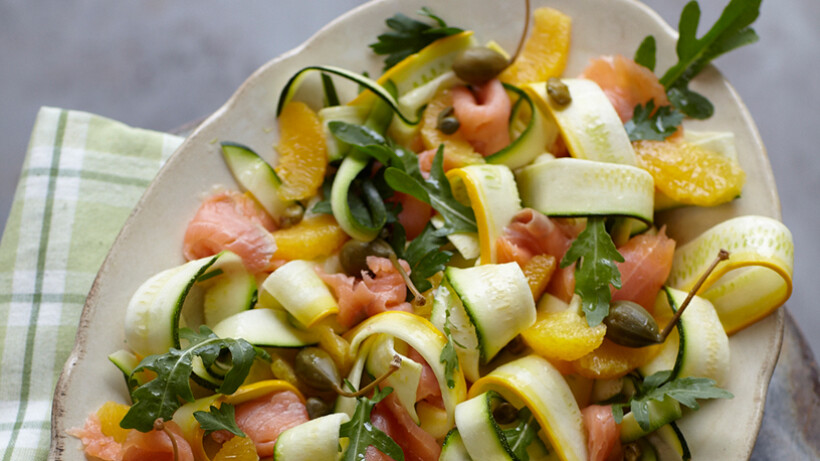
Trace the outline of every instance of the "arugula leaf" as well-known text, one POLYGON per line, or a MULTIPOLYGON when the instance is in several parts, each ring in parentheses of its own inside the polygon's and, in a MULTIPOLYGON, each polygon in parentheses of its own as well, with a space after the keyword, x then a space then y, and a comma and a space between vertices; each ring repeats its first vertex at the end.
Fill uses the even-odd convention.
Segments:
POLYGON ((443 328, 447 341, 446 345, 442 350, 439 359, 440 363, 445 364, 445 376, 448 388, 453 389, 455 386, 455 382, 453 376, 453 372, 459 369, 459 360, 454 345, 454 343, 463 348, 464 346, 455 341, 452 337, 450 327, 450 313, 449 309, 445 309, 445 320, 443 328))
POLYGON ((616 288, 621 288, 620 272, 615 262, 624 262, 624 258, 617 250, 610 235, 606 231, 603 217, 590 217, 584 230, 572 244, 560 262, 560 267, 565 268, 577 261, 575 272, 576 283, 575 292, 581 296, 583 309, 589 326, 594 327, 600 324, 608 314, 611 297, 610 284, 616 288))
POLYGON ((183 350, 172 348, 165 354, 151 355, 142 360, 132 372, 129 381, 137 374, 145 370, 150 370, 156 373, 157 377, 133 390, 130 395, 134 403, 120 423, 121 427, 128 429, 134 428, 142 432, 152 431, 155 419, 170 420, 174 413, 181 405, 181 400, 190 402, 195 399, 189 382, 193 367, 192 362, 194 357, 200 357, 206 368, 212 367, 224 349, 230 352, 231 365, 222 383, 215 391, 225 394, 230 394, 236 391, 250 371, 253 361, 257 356, 269 360, 269 355, 261 349, 256 348, 243 339, 219 338, 207 326, 201 326, 199 332, 186 329, 180 329, 180 336, 189 342, 189 346, 183 350))
POLYGON ((353 415, 349 421, 340 426, 340 437, 349 437, 349 444, 341 460, 346 461, 356 461, 365 459, 368 446, 373 446, 383 453, 398 461, 404 461, 404 454, 400 446, 389 436, 371 424, 370 419, 371 412, 374 406, 391 392, 393 388, 387 387, 374 393, 372 399, 365 396, 357 398, 357 405, 353 415))
POLYGON ((376 54, 383 55, 388 55, 385 61, 384 72, 405 58, 419 51, 436 40, 462 32, 462 29, 448 26, 441 18, 433 14, 429 8, 423 7, 418 13, 434 20, 438 27, 412 19, 400 13, 386 20, 387 27, 393 31, 379 35, 376 42, 369 45, 376 54))
POLYGON ((698 119, 710 118, 714 111, 714 107, 706 98, 688 88, 689 82, 707 66, 711 61, 719 56, 742 46, 756 42, 759 38, 754 29, 749 27, 759 15, 761 0, 731 0, 710 30, 699 39, 696 35, 700 18, 700 8, 697 2, 693 0, 686 5, 682 11, 679 22, 679 37, 676 49, 679 62, 665 72, 660 81, 667 90, 667 94, 674 105, 688 116, 698 119))
POLYGON ((446 237, 440 234, 429 222, 420 235, 413 239, 404 251, 398 254, 407 262, 411 269, 410 278, 420 292, 428 291, 432 286, 428 279, 437 273, 445 269, 446 265, 453 256, 453 252, 439 249, 447 242, 446 237))
POLYGON ((634 60, 636 63, 645 67, 652 71, 654 71, 656 64, 656 41, 653 35, 649 35, 642 41, 635 55, 634 60))
POLYGON ((376 132, 366 127, 335 120, 328 125, 333 135, 388 167, 384 173, 384 179, 393 190, 405 193, 429 204, 443 216, 446 225, 438 233, 447 234, 457 232, 477 232, 477 226, 474 214, 471 208, 461 204, 455 199, 443 169, 443 145, 440 146, 434 158, 429 178, 424 178, 419 168, 417 155, 409 150, 394 145, 376 132))
POLYGON ((519 422, 516 426, 503 430, 504 435, 510 448, 520 461, 529 461, 529 455, 526 448, 536 439, 540 426, 530 411, 526 406, 519 410, 518 417, 519 422))
POLYGON ((408 172, 392 166, 385 173, 385 178, 388 184, 395 190, 409 194, 420 200, 430 204, 445 219, 445 225, 437 231, 444 234, 464 232, 477 232, 477 226, 473 210, 457 201, 452 194, 449 182, 443 170, 443 145, 440 145, 438 150, 434 157, 429 178, 425 179, 420 175, 412 175, 408 172))
POLYGON ((322 200, 318 201, 311 210, 313 213, 322 214, 332 214, 331 195, 333 180, 333 176, 326 176, 323 181, 322 188, 322 200))
POLYGON ((235 407, 230 404, 224 403, 219 407, 211 405, 209 411, 195 411, 193 415, 207 435, 215 431, 222 430, 226 430, 239 437, 246 437, 246 434, 238 427, 235 417, 235 407))
POLYGON ((697 399, 734 398, 733 394, 726 390, 715 386, 715 381, 707 378, 693 377, 678 378, 670 381, 671 371, 667 370, 658 372, 644 379, 643 383, 638 387, 638 391, 628 404, 613 404, 612 408, 614 419, 619 424, 623 418, 623 409, 628 405, 640 427, 645 431, 650 429, 649 410, 649 404, 650 400, 663 401, 666 397, 671 398, 694 410, 700 409, 697 399))
POLYGON ((655 110, 654 99, 647 102, 646 106, 638 105, 634 108, 633 118, 625 123, 624 126, 629 136, 630 141, 647 140, 655 140, 662 141, 676 132, 685 115, 671 106, 662 106, 655 110))

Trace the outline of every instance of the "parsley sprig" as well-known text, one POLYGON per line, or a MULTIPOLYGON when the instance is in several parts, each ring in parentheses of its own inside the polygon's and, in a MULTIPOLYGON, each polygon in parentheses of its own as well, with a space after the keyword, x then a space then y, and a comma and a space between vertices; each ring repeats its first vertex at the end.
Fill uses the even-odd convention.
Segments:
POLYGON ((180 337, 190 343, 186 349, 171 348, 167 353, 149 356, 142 360, 132 372, 128 382, 133 380, 135 375, 145 370, 152 370, 157 377, 131 391, 131 398, 134 403, 120 423, 121 427, 128 429, 134 428, 141 432, 150 432, 154 427, 154 422, 158 419, 165 421, 170 420, 183 401, 192 402, 194 398, 190 383, 194 357, 199 357, 206 368, 210 368, 220 356, 222 352, 227 350, 230 354, 231 364, 216 392, 226 394, 235 392, 248 374, 255 358, 271 359, 267 353, 242 339, 218 338, 207 326, 201 326, 198 332, 184 328, 180 330, 180 337))
POLYGON ((653 374, 645 378, 642 383, 638 382, 637 392, 630 402, 613 404, 612 411, 615 420, 618 424, 623 420, 624 408, 628 406, 635 417, 636 421, 642 429, 646 431, 650 429, 649 403, 653 400, 660 402, 667 398, 673 399, 694 410, 699 409, 698 399, 733 398, 733 394, 727 390, 717 387, 712 379, 696 377, 687 377, 670 380, 672 374, 671 370, 665 370, 653 374))
POLYGON ((626 122, 624 126, 628 134, 630 141, 647 140, 655 140, 662 141, 676 132, 685 115, 672 106, 662 106, 655 110, 654 100, 649 100, 645 106, 639 104, 635 107, 632 119, 626 122))
POLYGON ((560 262, 560 267, 565 268, 576 262, 575 275, 576 283, 574 292, 581 296, 583 309, 589 326, 594 327, 600 324, 608 314, 611 297, 610 285, 616 288, 621 288, 621 277, 616 262, 624 262, 624 258, 617 250, 610 235, 606 230, 603 217, 590 217, 587 221, 586 227, 572 244, 560 262))
POLYGON ((365 396, 358 397, 354 413, 350 420, 340 427, 340 437, 349 437, 349 443, 342 459, 344 461, 356 461, 365 459, 368 446, 372 446, 397 461, 404 461, 404 454, 400 446, 388 435, 371 424, 371 413, 375 405, 392 392, 392 388, 387 387, 374 393, 372 399, 365 396))
POLYGON ((427 7, 423 7, 418 13, 435 21, 435 25, 422 22, 412 19, 403 14, 398 13, 385 21, 391 31, 378 36, 376 42, 369 45, 376 54, 387 55, 383 70, 387 70, 405 58, 419 51, 436 40, 462 32, 460 28, 448 26, 441 18, 437 16, 427 7))
POLYGON ((459 369, 459 361, 457 353, 455 349, 454 344, 464 349, 464 346, 456 341, 451 335, 450 309, 445 309, 445 321, 443 327, 444 333, 447 339, 447 343, 440 353, 439 361, 445 365, 445 376, 448 388, 453 389, 455 386, 455 382, 453 373, 459 369))
POLYGON ((218 407, 211 405, 209 411, 195 411, 193 415, 207 435, 215 431, 226 430, 239 437, 246 437, 246 434, 238 427, 235 417, 235 409, 232 404, 223 403, 218 407))

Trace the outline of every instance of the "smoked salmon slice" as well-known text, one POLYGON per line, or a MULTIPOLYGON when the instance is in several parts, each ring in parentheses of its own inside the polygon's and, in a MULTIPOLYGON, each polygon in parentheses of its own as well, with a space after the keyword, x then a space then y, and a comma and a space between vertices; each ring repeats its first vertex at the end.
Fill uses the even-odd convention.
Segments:
POLYGON ((620 454, 620 430, 612 415, 611 406, 607 405, 590 405, 582 410, 582 417, 584 425, 588 434, 588 443, 589 461, 606 461, 612 459, 623 459, 617 455, 620 454))
POLYGON ((658 293, 670 273, 674 256, 676 242, 665 235, 665 228, 663 228, 655 235, 643 234, 635 236, 618 249, 625 261, 621 263, 616 263, 621 274, 622 288, 613 291, 612 301, 623 300, 633 301, 639 304, 649 312, 653 312, 655 301, 658 293))
POLYGON ((254 443, 258 455, 263 458, 273 456, 274 446, 279 435, 286 430, 309 421, 309 417, 305 406, 301 399, 293 391, 282 391, 267 395, 237 405, 235 409, 235 416, 237 424, 254 443))
MULTIPOLYGON (((441 448, 434 437, 416 425, 407 411, 392 392, 376 405, 371 414, 371 423, 389 436, 401 447, 406 461, 438 461, 441 452, 441 448)), ((387 461, 392 459, 371 446, 367 448, 366 461, 387 461)))
MULTIPOLYGON (((407 289, 404 281, 389 259, 372 256, 367 256, 367 264, 373 276, 363 271, 362 280, 340 273, 334 274, 327 274, 318 269, 317 272, 323 280, 332 290, 339 306, 338 322, 348 328, 375 314, 390 310, 400 310, 408 312, 413 312, 411 305, 405 301, 407 294, 407 289)), ((409 275, 410 271, 409 265, 404 261, 400 259, 403 268, 409 275)))
POLYGON ((270 231, 276 230, 276 224, 251 197, 234 191, 227 190, 213 195, 204 201, 189 224, 185 233, 183 251, 186 259, 192 260, 214 255, 223 250, 229 250, 240 256, 250 272, 268 271, 273 269, 271 260, 276 250, 276 242, 270 231))
POLYGON ((588 66, 582 73, 580 77, 594 81, 599 85, 615 108, 623 122, 630 120, 637 105, 643 105, 652 99, 656 108, 662 106, 670 104, 664 87, 659 81, 658 77, 649 69, 621 55, 604 56, 591 60, 588 66))
MULTIPOLYGON (((107 461, 140 461, 144 460, 173 461, 173 447, 171 441, 166 433, 162 431, 151 431, 147 433, 131 430, 122 444, 118 443, 113 437, 107 436, 102 432, 101 421, 96 413, 92 413, 87 419, 83 428, 70 430, 69 434, 80 439, 87 457, 107 461)), ((178 426, 173 422, 166 422, 165 426, 173 435, 176 443, 180 461, 194 461, 193 452, 188 442, 184 439, 178 426)))
MULTIPOLYGON (((523 269, 526 265, 535 255, 544 254, 551 255, 559 262, 583 228, 573 222, 556 219, 551 219, 536 210, 525 208, 515 215, 510 223, 504 230, 504 235, 498 239, 498 253, 499 263, 516 261, 523 269)), ((571 299, 574 291, 574 264, 565 268, 557 267, 553 273, 545 291, 567 302, 571 299)))
POLYGON ((492 154, 504 148, 510 143, 509 128, 509 120, 511 112, 511 102, 502 85, 498 79, 494 79, 476 88, 475 94, 466 87, 457 87, 452 90, 454 112, 460 124, 459 131, 472 146, 478 152, 485 156, 492 154))

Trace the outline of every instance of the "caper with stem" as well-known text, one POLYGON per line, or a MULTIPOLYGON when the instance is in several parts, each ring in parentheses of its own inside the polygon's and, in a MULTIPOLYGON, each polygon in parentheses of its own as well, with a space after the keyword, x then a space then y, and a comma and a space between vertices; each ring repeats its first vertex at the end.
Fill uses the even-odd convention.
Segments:
POLYGON ((640 305, 631 301, 620 300, 611 304, 609 313, 604 320, 606 327, 606 338, 615 343, 623 346, 637 348, 662 342, 655 319, 640 305))
POLYGON ((470 84, 477 85, 483 84, 491 80, 497 76, 509 65, 509 61, 502 55, 496 51, 486 47, 471 47, 461 52, 454 60, 452 67, 457 77, 470 84))
POLYGON ((313 347, 307 347, 297 352, 294 362, 294 370, 300 381, 314 389, 320 391, 324 391, 333 390, 338 387, 341 377, 335 363, 329 354, 321 348, 313 347))

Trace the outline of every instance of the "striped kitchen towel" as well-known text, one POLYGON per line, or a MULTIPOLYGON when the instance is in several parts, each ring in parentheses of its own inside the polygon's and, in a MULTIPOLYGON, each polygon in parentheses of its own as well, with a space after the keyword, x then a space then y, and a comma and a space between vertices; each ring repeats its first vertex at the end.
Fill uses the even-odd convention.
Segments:
POLYGON ((177 136, 129 127, 118 122, 88 113, 43 107, 36 119, 24 165, 0 246, 0 461, 46 459, 49 450, 51 404, 56 381, 72 348, 82 308, 98 269, 129 214, 161 166, 183 141, 177 136))

